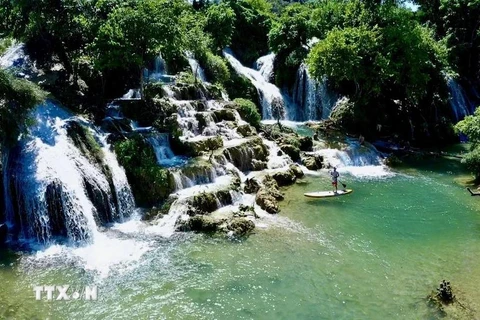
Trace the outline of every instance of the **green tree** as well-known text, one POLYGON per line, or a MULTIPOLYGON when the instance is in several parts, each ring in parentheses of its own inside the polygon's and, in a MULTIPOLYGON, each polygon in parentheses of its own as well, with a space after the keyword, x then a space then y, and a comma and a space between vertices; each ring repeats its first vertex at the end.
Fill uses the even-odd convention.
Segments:
POLYGON ((456 124, 455 129, 458 133, 462 133, 466 135, 471 143, 471 151, 462 160, 467 166, 475 176, 476 180, 480 180, 480 108, 477 108, 474 115, 468 116, 463 120, 456 124))
POLYGON ((231 44, 232 37, 235 29, 235 13, 231 7, 226 3, 221 3, 212 5, 207 9, 206 14, 206 21, 205 30, 212 35, 214 48, 216 51, 220 51, 231 44))
POLYGON ((183 53, 184 40, 179 19, 186 9, 185 4, 182 0, 140 0, 133 7, 129 6, 118 7, 110 13, 105 23, 101 25, 93 45, 97 69, 102 71, 111 69, 128 67, 138 70, 141 86, 143 87, 142 77, 144 68, 160 51, 167 61, 183 53))
POLYGON ((43 101, 46 96, 44 92, 40 90, 37 86, 30 82, 25 80, 15 78, 5 70, 0 69, 0 142, 3 144, 8 144, 14 141, 18 135, 26 126, 28 118, 28 114, 33 107, 43 101))

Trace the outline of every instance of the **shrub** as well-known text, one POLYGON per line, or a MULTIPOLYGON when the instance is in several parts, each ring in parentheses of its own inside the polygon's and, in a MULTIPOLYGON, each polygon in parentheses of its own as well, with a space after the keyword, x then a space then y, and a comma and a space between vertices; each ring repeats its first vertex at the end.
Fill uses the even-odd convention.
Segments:
POLYGON ((230 76, 230 72, 228 68, 227 64, 224 59, 210 52, 207 52, 199 59, 201 64, 205 69, 205 74, 209 81, 216 83, 224 83, 229 80, 230 76))
POLYGON ((238 98, 234 100, 235 106, 241 117, 251 125, 255 127, 255 128, 259 128, 261 119, 261 116, 257 109, 256 105, 253 102, 246 99, 240 98, 238 98))
POLYGON ((126 174, 136 201, 139 206, 153 206, 165 200, 174 189, 173 181, 168 170, 160 167, 157 163, 154 152, 148 143, 144 141, 140 135, 133 138, 116 143, 115 147, 115 151, 120 164, 125 168, 126 174))

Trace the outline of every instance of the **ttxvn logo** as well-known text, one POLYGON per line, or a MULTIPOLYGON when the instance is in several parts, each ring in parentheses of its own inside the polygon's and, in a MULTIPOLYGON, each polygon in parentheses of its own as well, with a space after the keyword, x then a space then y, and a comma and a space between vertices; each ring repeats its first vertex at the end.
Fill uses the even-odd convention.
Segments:
POLYGON ((59 286, 51 285, 53 286, 36 286, 32 289, 35 293, 36 300, 41 300, 42 296, 46 296, 46 300, 66 300, 80 300, 80 299, 89 301, 92 300, 92 301, 97 300, 97 286, 86 286, 85 288, 77 290, 72 290, 69 285, 65 285, 59 286))

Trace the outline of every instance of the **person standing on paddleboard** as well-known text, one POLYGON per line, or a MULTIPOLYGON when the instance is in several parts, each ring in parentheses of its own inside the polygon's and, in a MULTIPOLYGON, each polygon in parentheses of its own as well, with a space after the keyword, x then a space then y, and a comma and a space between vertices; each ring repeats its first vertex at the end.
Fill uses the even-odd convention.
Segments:
POLYGON ((335 189, 335 191, 333 192, 337 193, 338 189, 338 180, 339 174, 336 170, 336 167, 333 167, 333 171, 330 172, 332 179, 332 185, 335 189))

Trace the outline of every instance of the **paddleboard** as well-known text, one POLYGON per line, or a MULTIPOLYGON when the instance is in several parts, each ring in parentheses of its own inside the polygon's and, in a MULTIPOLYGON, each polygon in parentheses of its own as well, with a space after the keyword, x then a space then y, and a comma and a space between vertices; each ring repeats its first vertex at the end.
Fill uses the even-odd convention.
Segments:
POLYGON ((332 197, 350 194, 350 193, 354 191, 351 189, 347 189, 343 190, 338 190, 337 194, 333 191, 324 191, 316 192, 304 193, 304 196, 314 198, 319 198, 332 197))

